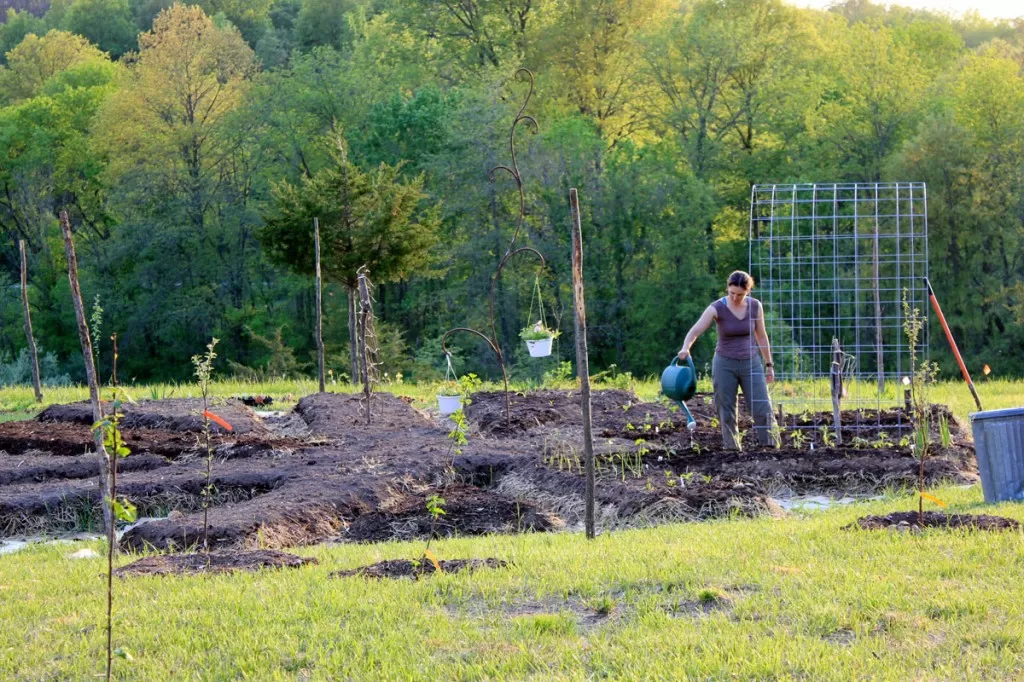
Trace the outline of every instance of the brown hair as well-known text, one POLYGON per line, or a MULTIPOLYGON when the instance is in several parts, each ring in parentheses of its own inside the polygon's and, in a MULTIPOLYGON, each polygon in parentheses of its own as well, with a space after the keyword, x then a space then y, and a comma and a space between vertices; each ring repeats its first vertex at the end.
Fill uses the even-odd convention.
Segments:
POLYGON ((737 286, 746 289, 748 292, 754 288, 754 278, 746 272, 738 270, 731 273, 727 281, 727 286, 737 286))

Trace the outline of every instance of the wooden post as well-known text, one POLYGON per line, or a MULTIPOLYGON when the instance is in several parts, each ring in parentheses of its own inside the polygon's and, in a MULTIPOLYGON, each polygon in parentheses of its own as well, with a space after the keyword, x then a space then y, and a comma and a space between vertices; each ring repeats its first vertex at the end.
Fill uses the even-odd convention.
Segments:
POLYGON ((111 335, 112 345, 112 373, 111 382, 114 387, 118 387, 117 370, 118 353, 117 336, 116 332, 111 335))
POLYGON ((319 392, 325 392, 325 353, 322 335, 322 285, 320 239, 318 218, 314 218, 315 274, 316 337, 318 365, 318 376, 319 392))
POLYGON ((41 403, 43 399, 41 387, 37 348, 34 339, 31 322, 30 311, 27 289, 27 259, 25 241, 19 239, 19 247, 21 263, 21 290, 24 313, 24 328, 27 339, 32 371, 33 384, 36 401, 41 403))
POLYGON ((366 405, 366 415, 367 423, 371 423, 371 374, 369 366, 369 354, 367 343, 368 326, 370 322, 370 300, 369 289, 365 270, 361 269, 358 280, 358 286, 360 301, 358 336, 361 348, 360 359, 361 357, 360 376, 363 387, 364 400, 366 405))
POLYGON ((581 390, 581 403, 583 426, 583 447, 584 451, 586 484, 585 491, 585 519, 586 537, 592 540, 595 536, 595 467, 593 443, 591 401, 585 303, 584 299, 582 229, 577 189, 572 188, 569 194, 571 216, 573 285, 574 297, 576 350, 577 367, 581 390))
MULTIPOLYGON (((85 367, 93 413, 93 422, 99 422, 102 418, 92 344, 86 318, 79 284, 77 262, 67 211, 61 211, 59 216, 65 244, 65 250, 71 291, 85 367)), ((110 458, 104 447, 102 430, 93 431, 95 449, 100 467, 99 483, 104 522, 104 529, 108 538, 113 537, 113 523, 110 494, 110 458)), ((116 552, 115 544, 111 541, 108 551, 116 552)))
POLYGON ((840 403, 843 392, 842 374, 843 360, 843 356, 838 339, 833 337, 832 346, 832 359, 830 373, 831 392, 832 398, 834 422, 834 428, 837 445, 842 443, 841 428, 841 416, 840 403))

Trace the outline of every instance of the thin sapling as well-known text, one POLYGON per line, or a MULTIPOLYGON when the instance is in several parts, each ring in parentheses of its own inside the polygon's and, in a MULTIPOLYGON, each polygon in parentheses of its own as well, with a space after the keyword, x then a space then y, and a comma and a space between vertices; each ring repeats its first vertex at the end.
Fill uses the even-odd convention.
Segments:
POLYGON ((195 369, 195 375, 199 381, 203 403, 203 426, 202 435, 206 453, 206 482, 202 492, 203 504, 203 548, 205 552, 209 553, 208 530, 208 513, 214 492, 212 474, 214 452, 211 435, 211 421, 215 422, 227 431, 231 431, 232 427, 228 422, 210 411, 209 406, 210 381, 213 369, 213 363, 217 356, 214 349, 218 342, 218 338, 213 338, 205 353, 195 355, 191 358, 195 369))
POLYGON ((918 309, 910 306, 908 290, 904 289, 902 302, 904 321, 904 332, 907 338, 911 371, 909 379, 913 428, 913 437, 910 446, 913 454, 919 463, 918 491, 919 495, 919 524, 924 526, 923 502, 926 498, 944 507, 944 503, 936 497, 925 493, 925 462, 931 453, 930 430, 932 418, 932 412, 928 391, 938 372, 937 364, 925 361, 919 362, 917 353, 918 341, 924 325, 924 320, 918 309))
POLYGON ((107 638, 107 658, 106 679, 110 682, 112 671, 112 659, 115 653, 124 658, 131 658, 124 649, 112 650, 113 563, 117 545, 115 525, 117 520, 132 524, 137 518, 137 509, 127 498, 118 500, 116 496, 117 470, 117 462, 119 458, 127 457, 130 453, 120 431, 120 424, 123 416, 121 410, 124 398, 131 402, 131 398, 125 394, 122 399, 121 389, 115 388, 113 396, 111 413, 94 423, 92 428, 95 433, 102 436, 104 446, 109 454, 109 464, 110 496, 103 501, 108 507, 114 521, 107 530, 108 553, 107 576, 107 612, 106 616, 107 638))

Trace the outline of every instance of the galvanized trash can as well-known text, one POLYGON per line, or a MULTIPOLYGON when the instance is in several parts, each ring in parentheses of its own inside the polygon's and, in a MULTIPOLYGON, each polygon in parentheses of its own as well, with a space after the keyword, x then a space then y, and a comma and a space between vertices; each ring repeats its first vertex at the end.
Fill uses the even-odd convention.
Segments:
POLYGON ((970 416, 979 472, 986 504, 1010 500, 1024 500, 1024 407, 970 413, 970 416))

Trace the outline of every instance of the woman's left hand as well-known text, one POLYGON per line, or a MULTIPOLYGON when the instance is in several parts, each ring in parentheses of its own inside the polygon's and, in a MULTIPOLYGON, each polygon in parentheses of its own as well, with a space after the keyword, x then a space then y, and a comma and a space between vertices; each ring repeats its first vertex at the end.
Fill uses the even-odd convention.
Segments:
POLYGON ((774 368, 769 366, 766 370, 766 379, 767 383, 772 383, 775 377, 774 372, 774 368))

